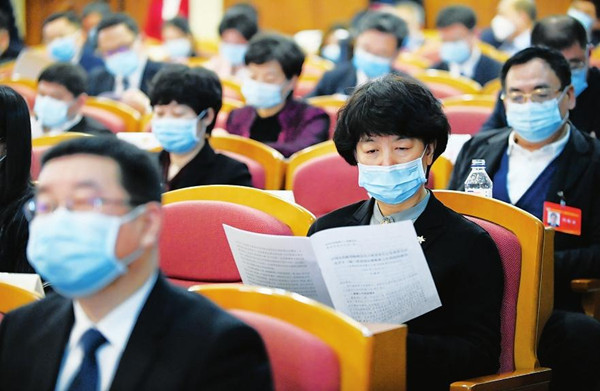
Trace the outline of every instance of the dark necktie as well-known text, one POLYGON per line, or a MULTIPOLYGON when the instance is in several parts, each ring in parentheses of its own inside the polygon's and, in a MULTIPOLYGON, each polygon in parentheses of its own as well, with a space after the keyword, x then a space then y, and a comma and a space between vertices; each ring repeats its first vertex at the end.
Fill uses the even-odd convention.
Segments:
POLYGON ((96 358, 96 352, 98 348, 108 341, 104 337, 98 330, 92 328, 86 331, 82 336, 81 341, 83 346, 84 354, 82 362, 79 370, 75 376, 68 390, 69 391, 96 391, 99 386, 99 370, 96 358))
POLYGON ((123 77, 123 90, 125 91, 129 89, 129 85, 130 85, 128 77, 123 77))

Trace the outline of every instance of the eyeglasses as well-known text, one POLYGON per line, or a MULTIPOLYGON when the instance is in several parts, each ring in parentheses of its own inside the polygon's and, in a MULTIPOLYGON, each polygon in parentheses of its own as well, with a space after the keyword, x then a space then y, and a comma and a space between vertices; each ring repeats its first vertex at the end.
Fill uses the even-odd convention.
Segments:
POLYGON ((585 60, 575 59, 571 59, 570 61, 569 59, 569 64, 571 71, 575 70, 579 70, 584 68, 587 66, 587 62, 585 60))
MULTIPOLYGON (((70 211, 85 212, 101 212, 106 205, 127 206, 139 205, 129 200, 121 199, 121 200, 98 197, 89 197, 87 198, 76 198, 68 199, 64 204, 65 209, 70 211)), ((60 205, 54 200, 40 199, 33 198, 24 205, 24 210, 26 218, 31 221, 34 217, 48 215, 54 212, 60 205)))
POLYGON ((502 99, 504 100, 508 99, 510 102, 520 104, 525 103, 528 98, 531 102, 542 103, 552 98, 558 92, 562 91, 562 89, 539 88, 529 93, 525 93, 518 91, 511 91, 507 93, 502 93, 502 99))

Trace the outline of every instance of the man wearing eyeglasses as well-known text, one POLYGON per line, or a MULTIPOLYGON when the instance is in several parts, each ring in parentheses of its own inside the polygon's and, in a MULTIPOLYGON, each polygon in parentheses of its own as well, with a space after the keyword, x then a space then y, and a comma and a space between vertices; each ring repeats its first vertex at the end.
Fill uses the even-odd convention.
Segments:
MULTIPOLYGON (((556 15, 547 17, 537 22, 532 30, 531 39, 532 45, 552 48, 560 51, 569 63, 571 70, 571 82, 574 88, 576 100, 576 106, 570 110, 569 119, 579 130, 600 136, 600 111, 597 106, 600 101, 600 69, 590 66, 590 56, 593 47, 588 44, 587 32, 581 23, 571 16, 563 15, 556 15)), ((498 98, 493 113, 482 126, 481 131, 503 128, 507 126, 505 109, 502 100, 498 98)))
POLYGON ((0 325, 0 388, 15 390, 254 390, 270 390, 271 386, 269 366, 263 344, 257 333, 201 296, 170 285, 158 270, 158 242, 162 219, 160 178, 154 162, 146 153, 120 140, 99 136, 68 141, 53 148, 44 157, 35 196, 26 209, 30 222, 30 234, 27 252, 31 265, 58 293, 32 305, 7 314, 0 325))
POLYGON ((487 172, 493 181, 493 197, 512 204, 531 213, 551 227, 550 213, 560 213, 561 219, 555 226, 555 264, 554 312, 546 324, 539 343, 538 356, 542 365, 552 368, 552 390, 597 390, 600 385, 600 354, 600 322, 583 314, 579 296, 571 292, 570 281, 579 278, 600 278, 600 142, 575 127, 569 120, 569 113, 575 105, 575 90, 572 84, 570 65, 559 51, 539 47, 531 47, 518 52, 505 63, 501 73, 503 103, 507 114, 508 127, 491 132, 479 133, 464 145, 456 161, 449 188, 464 191, 464 183, 469 173, 472 159, 485 159, 487 172))
POLYGON ((143 112, 149 105, 148 95, 150 81, 164 64, 149 60, 143 51, 142 42, 137 24, 129 15, 122 13, 115 13, 104 18, 97 27, 97 47, 105 63, 105 67, 97 69, 90 73, 88 91, 89 95, 94 96, 101 95, 120 100, 143 112))

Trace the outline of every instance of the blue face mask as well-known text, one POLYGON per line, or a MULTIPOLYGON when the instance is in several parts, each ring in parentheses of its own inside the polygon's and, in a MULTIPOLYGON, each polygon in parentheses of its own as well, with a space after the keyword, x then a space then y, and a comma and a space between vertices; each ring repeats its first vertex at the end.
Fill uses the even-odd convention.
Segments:
POLYGON ((440 56, 442 60, 448 63, 462 64, 470 58, 471 54, 471 49, 469 45, 465 40, 459 40, 455 41, 444 42, 441 46, 440 52, 440 56))
POLYGON ((77 51, 77 45, 75 37, 71 35, 71 36, 64 37, 55 39, 49 44, 48 49, 51 56, 54 60, 61 62, 68 62, 72 60, 75 55, 77 51))
POLYGON ((171 58, 177 59, 186 58, 190 56, 192 47, 190 40, 185 38, 180 38, 178 39, 173 39, 165 41, 164 45, 171 58))
POLYGON ((582 68, 571 71, 571 84, 573 85, 575 92, 575 96, 577 97, 588 87, 587 78, 587 67, 582 68))
POLYGON ((422 159, 427 149, 426 147, 421 157, 409 162, 390 166, 366 165, 358 163, 359 173, 359 186, 364 188, 371 197, 386 204, 392 205, 399 204, 414 196, 421 187, 426 181, 426 177, 424 172, 422 159))
POLYGON ((136 52, 130 49, 116 53, 109 56, 105 59, 105 63, 108 71, 114 76, 119 76, 126 77, 130 75, 135 72, 139 65, 139 60, 138 56, 136 52))
POLYGON ((89 296, 101 290, 127 271, 127 266, 141 255, 143 249, 138 249, 123 259, 118 259, 115 254, 115 248, 120 228, 125 223, 133 220, 144 212, 145 207, 140 206, 123 216, 112 216, 94 212, 76 212, 61 208, 48 215, 36 217, 30 224, 27 251, 28 260, 37 272, 52 285, 57 292, 67 297, 74 298, 89 296))
POLYGON ((34 112, 38 120, 42 125, 43 127, 50 128, 57 127, 65 123, 68 119, 68 114, 69 104, 60 100, 55 99, 49 96, 37 96, 35 101, 34 112))
POLYGON ((321 55, 322 57, 335 63, 339 62, 341 57, 341 49, 340 45, 336 44, 329 44, 322 47, 321 51, 321 55))
POLYGON ((208 110, 204 110, 195 118, 190 119, 176 118, 161 118, 152 120, 152 131, 163 148, 170 153, 181 154, 187 153, 195 148, 203 135, 199 136, 197 133, 197 125, 199 120, 203 118, 208 110))
POLYGON ((568 112, 566 117, 562 118, 559 108, 559 104, 568 89, 565 89, 559 97, 541 103, 528 101, 525 103, 519 104, 507 102, 506 113, 508 125, 521 137, 528 142, 533 143, 541 142, 548 139, 557 131, 561 128, 568 118, 568 112))
POLYGON ((244 65, 245 62, 244 59, 248 48, 248 44, 234 44, 222 42, 219 47, 219 51, 222 56, 230 62, 232 66, 237 66, 244 65))
POLYGON ((385 75, 391 72, 391 68, 392 60, 388 58, 377 56, 360 49, 355 49, 354 53, 353 62, 355 68, 365 73, 369 79, 371 79, 385 75))
POLYGON ((247 78, 243 81, 242 88, 242 94, 243 94, 247 104, 259 109, 265 109, 274 107, 281 104, 283 101, 283 86, 278 84, 259 82, 249 78, 247 78))

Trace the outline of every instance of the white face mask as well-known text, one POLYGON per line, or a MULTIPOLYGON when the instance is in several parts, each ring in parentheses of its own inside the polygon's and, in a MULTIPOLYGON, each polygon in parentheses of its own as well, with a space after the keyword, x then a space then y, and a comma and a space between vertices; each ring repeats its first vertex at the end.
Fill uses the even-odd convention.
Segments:
POLYGON ((34 112, 37 118, 45 128, 54 128, 63 125, 68 119, 68 112, 70 105, 64 101, 53 98, 49 96, 37 96, 34 107, 34 112))
POLYGON ((495 38, 499 41, 504 41, 516 31, 516 27, 514 23, 507 18, 501 15, 496 15, 491 22, 491 27, 495 38))

